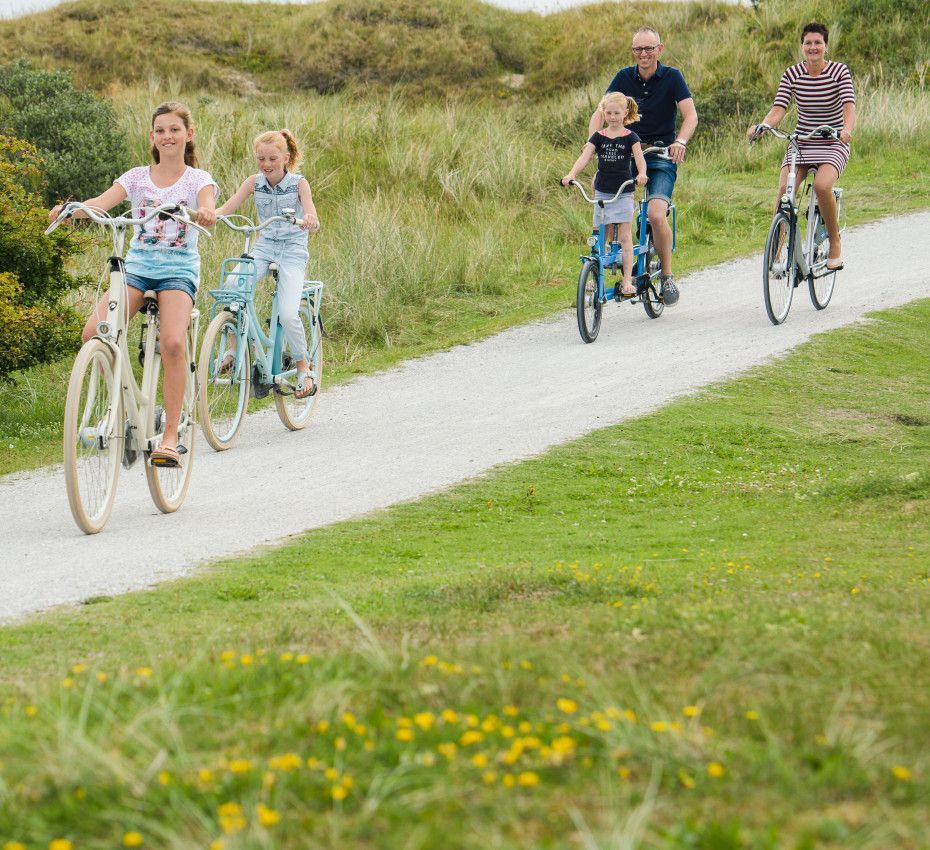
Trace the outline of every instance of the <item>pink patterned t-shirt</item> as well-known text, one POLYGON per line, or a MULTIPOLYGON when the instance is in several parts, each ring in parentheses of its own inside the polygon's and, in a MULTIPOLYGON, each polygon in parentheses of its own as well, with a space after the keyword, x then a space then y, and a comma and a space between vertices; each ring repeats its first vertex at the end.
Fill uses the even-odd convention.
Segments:
MULTIPOLYGON (((156 218, 142 226, 136 226, 126 258, 127 273, 154 279, 178 278, 188 280, 196 287, 199 279, 200 260, 197 244, 198 230, 171 218, 164 220, 156 218)), ((114 181, 126 190, 133 217, 142 218, 155 207, 167 204, 183 204, 193 209, 198 207, 197 195, 206 186, 213 185, 215 197, 219 194, 219 188, 208 172, 188 166, 177 182, 166 188, 156 187, 151 179, 150 166, 141 166, 129 170, 114 181)))

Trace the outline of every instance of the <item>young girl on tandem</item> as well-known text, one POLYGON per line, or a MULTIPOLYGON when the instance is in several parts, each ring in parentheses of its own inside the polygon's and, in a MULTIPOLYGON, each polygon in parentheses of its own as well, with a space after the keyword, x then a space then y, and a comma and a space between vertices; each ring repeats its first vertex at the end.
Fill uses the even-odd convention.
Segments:
POLYGON ((318 231, 320 226, 308 181, 295 170, 302 157, 294 137, 288 129, 263 132, 253 142, 258 173, 246 178, 237 191, 217 210, 218 214, 227 215, 235 211, 249 196, 253 197, 260 223, 281 213, 286 208, 296 212, 296 224, 278 221, 263 229, 252 251, 258 280, 267 274, 269 263, 277 263, 279 269, 278 290, 279 317, 288 343, 296 359, 297 378, 295 396, 300 399, 315 395, 318 388, 310 372, 304 328, 298 315, 308 258, 308 231, 318 231))
POLYGON ((632 284, 633 249, 631 227, 634 209, 633 187, 629 187, 613 203, 607 203, 617 192, 622 184, 632 179, 631 160, 635 160, 638 171, 636 183, 644 186, 647 181, 645 162, 639 137, 625 126, 639 120, 636 101, 618 92, 611 92, 604 97, 599 106, 606 119, 607 127, 594 133, 585 145, 578 159, 561 182, 567 186, 584 169, 596 152, 598 159, 598 169, 595 179, 595 199, 605 201, 603 208, 598 205, 594 207, 594 227, 605 225, 605 242, 619 241, 622 249, 622 285, 619 292, 622 297, 635 296, 636 290, 632 284))
MULTIPOLYGON (((143 226, 136 226, 125 260, 126 278, 128 285, 128 316, 132 316, 140 310, 145 290, 154 290, 158 297, 161 359, 164 372, 163 396, 165 412, 165 427, 160 447, 151 453, 150 462, 163 466, 177 466, 180 459, 177 449, 179 421, 189 368, 185 360, 186 337, 199 279, 200 263, 196 229, 169 217, 164 220, 157 218, 143 226)), ((133 218, 142 218, 155 207, 171 204, 189 206, 198 224, 209 227, 215 223, 215 203, 218 187, 208 172, 199 169, 194 140, 195 131, 190 111, 180 102, 167 102, 157 106, 152 115, 149 137, 154 164, 134 167, 116 179, 113 185, 97 197, 83 202, 88 206, 107 211, 128 198, 133 218)), ((85 342, 94 336, 98 323, 107 316, 107 300, 103 297, 87 321, 82 335, 85 342)), ((57 205, 49 213, 50 220, 56 219, 62 205, 57 205)), ((78 211, 74 217, 86 217, 78 211)))

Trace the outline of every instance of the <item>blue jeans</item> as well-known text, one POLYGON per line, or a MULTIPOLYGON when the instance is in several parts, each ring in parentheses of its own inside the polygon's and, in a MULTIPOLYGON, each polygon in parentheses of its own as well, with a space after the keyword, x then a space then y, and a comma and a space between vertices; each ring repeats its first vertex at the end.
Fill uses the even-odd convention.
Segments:
POLYGON ((670 206, 673 190, 677 176, 677 165, 669 160, 647 155, 645 158, 648 178, 647 187, 650 199, 664 199, 670 206))
POLYGON ((126 280, 128 285, 142 292, 149 290, 157 292, 173 290, 183 291, 188 294, 192 301, 196 302, 196 288, 189 280, 178 278, 154 279, 126 273, 126 280))

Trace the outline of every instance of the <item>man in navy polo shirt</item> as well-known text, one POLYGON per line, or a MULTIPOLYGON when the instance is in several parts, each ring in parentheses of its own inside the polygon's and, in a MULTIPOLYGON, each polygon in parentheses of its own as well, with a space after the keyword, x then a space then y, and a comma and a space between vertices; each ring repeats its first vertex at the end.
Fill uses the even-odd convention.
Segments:
MULTIPOLYGON (((606 91, 618 91, 636 100, 642 119, 628 126, 642 138, 642 149, 658 144, 667 146, 671 161, 646 155, 649 195, 648 216, 656 249, 661 261, 661 278, 664 301, 669 307, 677 302, 679 294, 671 271, 672 234, 667 215, 679 164, 684 161, 687 143, 695 131, 698 121, 693 99, 681 71, 658 62, 664 48, 658 32, 649 27, 642 27, 633 35, 632 51, 636 64, 619 70, 606 91), (676 120, 678 111, 682 117, 681 127, 676 135, 676 120)), ((599 109, 593 114, 589 123, 589 136, 604 126, 604 117, 599 109)))

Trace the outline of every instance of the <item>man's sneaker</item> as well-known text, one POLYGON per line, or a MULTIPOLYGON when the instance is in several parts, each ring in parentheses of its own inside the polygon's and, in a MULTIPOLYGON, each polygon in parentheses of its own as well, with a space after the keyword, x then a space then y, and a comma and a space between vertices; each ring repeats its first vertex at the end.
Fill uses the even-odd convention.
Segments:
POLYGON ((661 293, 665 306, 673 306, 679 301, 679 291, 674 282, 674 276, 670 274, 668 275, 660 275, 661 293))

